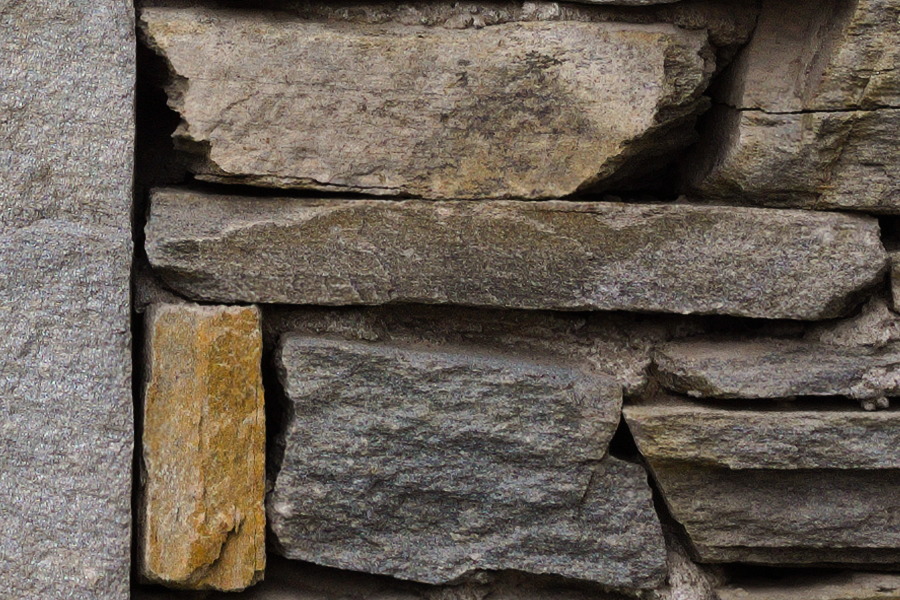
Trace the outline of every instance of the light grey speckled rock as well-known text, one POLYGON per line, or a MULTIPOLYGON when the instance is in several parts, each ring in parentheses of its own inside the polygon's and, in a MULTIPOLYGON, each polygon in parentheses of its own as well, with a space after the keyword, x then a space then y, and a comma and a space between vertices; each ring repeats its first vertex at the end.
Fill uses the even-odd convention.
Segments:
POLYGON ((693 119, 707 105, 702 95, 716 64, 705 31, 690 31, 667 25, 532 21, 461 30, 385 23, 375 25, 311 21, 271 12, 150 7, 141 12, 142 27, 150 46, 164 56, 173 73, 169 104, 183 117, 175 139, 193 158, 191 168, 202 180, 278 187, 436 198, 544 198, 564 196, 647 165, 646 160, 686 146, 694 139, 693 119))
POLYGON ((764 0, 758 25, 748 46, 738 56, 719 83, 717 97, 721 104, 688 169, 688 180, 699 195, 719 201, 748 202, 761 205, 896 213, 900 211, 900 163, 896 149, 900 143, 900 71, 896 67, 900 58, 900 5, 893 0, 802 0, 786 4, 777 0, 764 0))
POLYGON ((654 363, 664 386, 672 391, 700 398, 733 399, 787 399, 802 396, 845 396, 857 400, 880 401, 886 397, 900 395, 900 349, 894 345, 882 348, 836 346, 800 340, 756 339, 739 341, 724 339, 694 339, 676 342, 659 348, 654 354, 654 363))
POLYGON ((701 561, 773 564, 877 564, 891 567, 900 564, 900 411, 870 412, 843 410, 736 410, 671 400, 625 407, 625 417, 643 456, 647 459, 673 517, 684 526, 701 561))
POLYGON ((517 308, 631 310, 685 313, 710 313, 769 318, 816 319, 837 316, 853 305, 860 292, 881 280, 886 260, 876 220, 865 217, 745 208, 719 208, 682 205, 634 205, 606 202, 452 202, 270 198, 222 196, 165 188, 152 194, 146 249, 153 268, 174 290, 198 300, 327 305, 406 303, 458 304, 517 308))
POLYGON ((512 570, 557 574, 618 587, 648 588, 659 584, 665 574, 665 554, 661 528, 653 509, 645 472, 638 466, 606 457, 607 447, 618 422, 621 392, 611 379, 568 367, 498 355, 482 355, 464 351, 418 349, 287 335, 277 362, 288 403, 283 462, 268 504, 269 521, 278 546, 286 556, 327 565, 431 583, 451 582, 475 570, 512 570))
POLYGON ((38 0, 31 2, 0 2, 0 321, 0 595, 5 600, 126 600, 129 596, 133 425, 129 310, 130 218, 133 140, 134 24, 129 2, 103 0, 62 2, 38 0))

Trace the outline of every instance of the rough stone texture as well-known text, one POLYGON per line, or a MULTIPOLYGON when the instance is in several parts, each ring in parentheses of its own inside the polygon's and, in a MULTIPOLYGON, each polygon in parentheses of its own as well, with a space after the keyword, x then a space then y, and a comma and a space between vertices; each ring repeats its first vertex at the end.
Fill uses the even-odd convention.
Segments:
POLYGON ((895 410, 870 413, 844 410, 728 410, 682 401, 671 401, 625 407, 625 417, 643 456, 647 459, 673 517, 684 526, 701 561, 774 564, 867 563, 894 566, 900 562, 900 412, 895 410))
POLYGON ((183 116, 175 135, 180 147, 192 156, 191 168, 202 180, 290 188, 438 198, 551 198, 570 194, 646 167, 650 159, 682 148, 693 140, 693 120, 706 104, 701 95, 716 64, 705 32, 682 30, 667 24, 645 25, 574 22, 520 22, 466 30, 392 24, 367 25, 303 20, 275 12, 150 7, 142 11, 141 23, 149 44, 167 59, 173 73, 169 104, 183 116))
POLYGON ((265 565, 265 420, 261 368, 262 340, 259 310, 254 307, 235 307, 184 305, 153 305, 147 313, 145 360, 142 483, 139 548, 141 577, 150 582, 190 589, 242 590, 261 579, 265 565))
POLYGON ((900 600, 900 575, 881 573, 859 573, 853 572, 827 573, 817 572, 813 574, 804 574, 792 573, 786 577, 770 576, 769 581, 751 581, 735 583, 721 588, 717 591, 716 600, 900 600))
POLYGON ((900 394, 900 349, 895 345, 882 348, 835 346, 799 340, 757 339, 739 341, 728 339, 696 339, 676 342, 662 347, 654 353, 654 362, 662 384, 670 390, 694 397, 725 399, 787 399, 802 396, 846 396, 859 400, 876 400, 900 394))
POLYGON ((234 197, 166 189, 153 193, 146 247, 150 262, 165 282, 177 291, 198 300, 337 305, 405 302, 571 310, 595 309, 728 314, 751 317, 813 319, 837 316, 854 304, 857 295, 881 279, 886 260, 876 220, 865 217, 756 209, 602 203, 496 201, 491 203, 234 197))
POLYGON ((3 600, 118 600, 128 598, 130 551, 130 517, 133 432, 129 316, 130 206, 131 202, 134 54, 133 21, 129 3, 106 0, 62 2, 39 0, 32 2, 0 2, 0 330, 0 591, 3 600))
POLYGON ((805 333, 805 340, 838 346, 882 348, 891 343, 900 342, 900 316, 891 309, 890 302, 885 295, 879 294, 871 298, 863 305, 858 313, 846 319, 821 323, 811 327, 805 333))
POLYGON ((717 200, 820 209, 844 209, 891 213, 900 213, 900 162, 896 149, 900 143, 900 71, 895 67, 900 59, 900 6, 892 0, 802 0, 786 4, 777 0, 764 0, 753 39, 724 74, 716 96, 724 106, 718 107, 688 169, 688 184, 702 196, 717 200))
POLYGON ((891 297, 893 309, 896 311, 900 311, 900 252, 894 251, 890 253, 890 275, 891 297))
POLYGON ((704 199, 721 202, 829 210, 861 210, 880 213, 900 213, 900 163, 896 150, 900 142, 900 109, 829 111, 782 114, 717 106, 711 111, 707 129, 688 164, 688 183, 692 190, 704 199))
POLYGON ((618 422, 621 393, 611 379, 566 366, 456 350, 428 350, 287 335, 277 360, 288 403, 283 463, 267 506, 276 544, 287 557, 430 583, 451 582, 475 570, 518 570, 562 575, 612 586, 647 588, 660 584, 666 569, 661 529, 653 509, 644 471, 638 466, 604 456, 618 422))

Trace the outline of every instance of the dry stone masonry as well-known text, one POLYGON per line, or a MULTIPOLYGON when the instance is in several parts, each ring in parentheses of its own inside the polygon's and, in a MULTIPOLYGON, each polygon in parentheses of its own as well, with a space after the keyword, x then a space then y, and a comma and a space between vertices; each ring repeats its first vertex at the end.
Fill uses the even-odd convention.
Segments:
POLYGON ((896 0, 408 0, 154 0, 53 3, 0 1, 0 598, 64 600, 176 599, 350 600, 900 600, 900 79, 900 3, 896 0))

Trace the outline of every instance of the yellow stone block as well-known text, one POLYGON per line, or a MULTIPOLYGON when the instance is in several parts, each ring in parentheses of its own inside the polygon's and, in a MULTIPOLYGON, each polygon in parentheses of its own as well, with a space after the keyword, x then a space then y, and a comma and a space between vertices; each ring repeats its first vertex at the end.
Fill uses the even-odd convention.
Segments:
POLYGON ((139 512, 139 556, 142 580, 185 589, 241 590, 262 579, 265 563, 265 426, 261 363, 262 343, 259 310, 255 307, 159 304, 151 307, 146 316, 145 374, 141 505, 139 512))

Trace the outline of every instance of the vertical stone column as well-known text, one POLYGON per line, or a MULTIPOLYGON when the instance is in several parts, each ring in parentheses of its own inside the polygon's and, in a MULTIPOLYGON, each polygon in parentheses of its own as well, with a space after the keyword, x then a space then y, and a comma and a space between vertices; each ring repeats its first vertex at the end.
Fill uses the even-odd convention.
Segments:
POLYGON ((0 450, 0 595, 6 600, 125 599, 129 593, 133 428, 129 313, 130 223, 133 148, 134 30, 132 5, 125 0, 0 0, 0 450))

